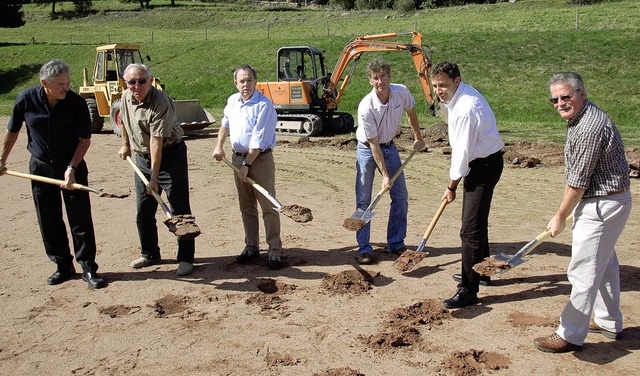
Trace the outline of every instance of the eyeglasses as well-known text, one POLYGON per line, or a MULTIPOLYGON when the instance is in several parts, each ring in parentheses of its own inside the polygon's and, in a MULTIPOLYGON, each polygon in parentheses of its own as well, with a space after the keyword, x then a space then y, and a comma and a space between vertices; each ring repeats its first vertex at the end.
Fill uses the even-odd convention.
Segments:
POLYGON ((59 88, 64 88, 69 87, 70 89, 73 85, 74 84, 70 81, 66 82, 62 82, 52 81, 50 83, 54 85, 59 88))
POLYGON ((138 85, 143 85, 147 83, 148 79, 149 78, 145 78, 143 79, 135 80, 131 80, 127 81, 127 84, 130 86, 135 86, 137 82, 138 85))
POLYGON ((563 95, 559 97, 551 97, 549 100, 550 103, 555 104, 556 104, 561 100, 565 102, 570 100, 580 89, 578 89, 576 90, 570 94, 563 95))

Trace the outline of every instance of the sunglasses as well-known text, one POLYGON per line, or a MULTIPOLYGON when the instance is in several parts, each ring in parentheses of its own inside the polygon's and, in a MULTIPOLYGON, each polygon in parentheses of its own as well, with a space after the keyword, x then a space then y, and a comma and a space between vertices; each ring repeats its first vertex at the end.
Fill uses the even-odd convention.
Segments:
POLYGON ((570 94, 563 95, 559 97, 551 97, 549 100, 550 103, 555 104, 556 104, 561 100, 565 102, 570 100, 580 89, 578 89, 576 90, 570 94))
POLYGON ((138 85, 143 85, 147 83, 148 79, 146 78, 142 79, 136 80, 131 80, 127 81, 127 84, 131 86, 135 86, 137 82, 138 85))

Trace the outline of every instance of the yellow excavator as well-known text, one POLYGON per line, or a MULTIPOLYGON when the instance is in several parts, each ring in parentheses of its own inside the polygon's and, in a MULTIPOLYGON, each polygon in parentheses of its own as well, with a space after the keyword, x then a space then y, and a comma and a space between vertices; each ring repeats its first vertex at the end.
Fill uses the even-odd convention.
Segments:
MULTIPOLYGON (((104 122, 104 117, 109 117, 112 130, 116 135, 121 136, 121 129, 119 124, 120 106, 120 101, 122 94, 126 88, 126 84, 123 78, 124 69, 131 63, 144 63, 139 45, 118 43, 96 47, 96 57, 92 79, 92 84, 89 83, 88 73, 86 67, 83 71, 83 86, 79 88, 79 93, 86 101, 90 112, 92 132, 96 133, 102 130, 104 122)), ((198 99, 180 100, 173 99, 177 117, 183 129, 187 132, 203 129, 216 122, 213 116, 201 106, 198 99)), ((160 90, 166 89, 158 78, 154 77, 153 85, 160 90)), ((147 61, 151 60, 147 55, 147 61)))
POLYGON ((377 51, 409 51, 412 59, 427 102, 434 117, 436 105, 429 78, 429 74, 432 64, 426 52, 426 48, 422 43, 422 35, 416 31, 395 33, 357 36, 346 45, 339 57, 332 73, 327 73, 325 66, 323 53, 317 47, 305 46, 281 47, 277 53, 277 82, 258 82, 256 88, 273 102, 278 115, 278 123, 276 128, 279 133, 304 136, 315 136, 324 131, 339 133, 351 132, 355 126, 352 114, 337 111, 338 104, 352 76, 359 59, 364 52, 377 51), (408 43, 399 43, 381 39, 389 39, 410 34, 412 40, 408 43), (349 72, 343 77, 348 68, 349 72))

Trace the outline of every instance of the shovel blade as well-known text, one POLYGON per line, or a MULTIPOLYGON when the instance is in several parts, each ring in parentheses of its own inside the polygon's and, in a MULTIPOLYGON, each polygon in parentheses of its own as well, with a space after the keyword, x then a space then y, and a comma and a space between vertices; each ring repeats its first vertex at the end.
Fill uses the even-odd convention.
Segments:
POLYGON ((351 218, 362 220, 366 223, 370 222, 373 217, 375 216, 376 212, 372 211, 367 211, 359 208, 352 214, 351 218))
POLYGON ((426 244, 426 240, 428 239, 422 238, 421 241, 418 246, 416 251, 418 252, 422 252, 424 249, 426 244))
POLYGON ((508 262, 513 256, 508 255, 502 252, 502 253, 497 254, 493 257, 501 261, 508 262))
POLYGON ((507 262, 508 263, 514 267, 526 261, 523 258, 516 255, 512 256, 507 255, 503 253, 498 253, 500 254, 495 255, 495 258, 501 261, 507 262))
POLYGON ((511 266, 510 268, 504 269, 499 271, 494 274, 499 275, 500 275, 509 271, 527 261, 527 260, 519 258, 519 259, 513 261, 509 263, 511 266))

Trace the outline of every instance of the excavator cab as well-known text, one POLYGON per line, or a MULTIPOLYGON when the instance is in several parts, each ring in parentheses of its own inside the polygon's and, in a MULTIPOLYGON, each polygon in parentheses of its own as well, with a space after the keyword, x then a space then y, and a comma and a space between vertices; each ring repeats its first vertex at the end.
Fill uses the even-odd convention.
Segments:
POLYGON ((278 50, 277 71, 278 81, 313 81, 325 75, 324 59, 321 51, 314 47, 306 46, 295 46, 293 47, 283 47, 278 50))

